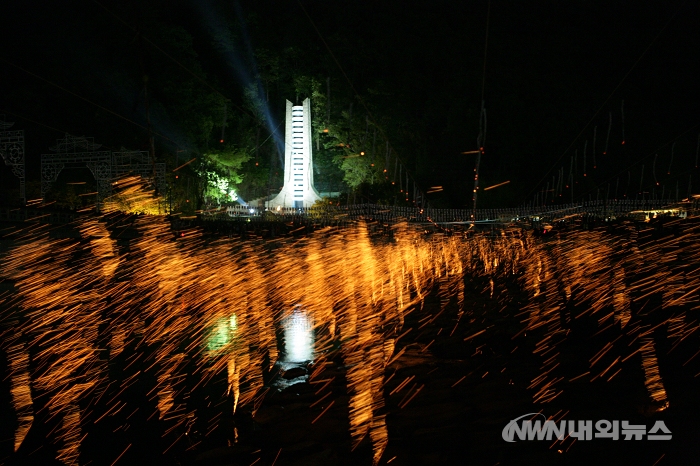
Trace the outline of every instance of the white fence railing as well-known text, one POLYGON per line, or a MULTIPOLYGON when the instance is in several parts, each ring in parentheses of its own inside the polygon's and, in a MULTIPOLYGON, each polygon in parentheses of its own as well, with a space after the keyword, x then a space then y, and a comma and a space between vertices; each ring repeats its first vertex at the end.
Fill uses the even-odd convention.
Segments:
MULTIPOLYGON (((230 217, 258 217, 266 215, 273 218, 290 219, 297 217, 310 217, 321 218, 328 217, 353 219, 363 217, 386 221, 394 221, 398 219, 406 219, 410 221, 443 223, 481 221, 510 221, 517 218, 543 217, 547 219, 586 214, 601 216, 621 215, 635 211, 653 211, 680 204, 671 204, 667 201, 655 200, 611 200, 606 202, 601 200, 570 204, 545 206, 526 208, 478 209, 474 220, 471 209, 424 209, 416 207, 367 204, 340 206, 320 206, 301 208, 281 208, 269 211, 242 206, 228 206, 225 212, 230 217)), ((684 204, 686 210, 693 209, 697 201, 684 204)))

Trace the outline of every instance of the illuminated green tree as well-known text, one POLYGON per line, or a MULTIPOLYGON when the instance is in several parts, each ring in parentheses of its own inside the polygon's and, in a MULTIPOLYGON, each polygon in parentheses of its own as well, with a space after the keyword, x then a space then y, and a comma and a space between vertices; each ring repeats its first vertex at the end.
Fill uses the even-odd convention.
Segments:
POLYGON ((205 202, 209 201, 219 203, 219 204, 234 201, 238 199, 237 188, 243 179, 242 166, 252 158, 248 150, 231 146, 227 146, 219 149, 210 150, 203 154, 204 158, 200 166, 200 176, 202 177, 203 191, 203 198, 205 202))

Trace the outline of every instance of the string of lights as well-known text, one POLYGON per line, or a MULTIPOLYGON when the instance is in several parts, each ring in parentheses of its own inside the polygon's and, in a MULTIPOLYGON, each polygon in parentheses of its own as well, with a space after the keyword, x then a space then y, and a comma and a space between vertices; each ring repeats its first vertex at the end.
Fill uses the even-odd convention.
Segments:
POLYGON ((608 96, 598 108, 565 150, 562 153, 552 164, 550 168, 546 171, 540 180, 535 184, 531 190, 524 198, 529 198, 539 189, 541 185, 553 170, 576 144, 579 139, 599 114, 607 105, 610 100, 617 92, 630 75, 636 68, 651 48, 657 41, 686 4, 688 0, 684 0, 683 2, 670 17, 654 37, 618 83, 613 89, 608 96))

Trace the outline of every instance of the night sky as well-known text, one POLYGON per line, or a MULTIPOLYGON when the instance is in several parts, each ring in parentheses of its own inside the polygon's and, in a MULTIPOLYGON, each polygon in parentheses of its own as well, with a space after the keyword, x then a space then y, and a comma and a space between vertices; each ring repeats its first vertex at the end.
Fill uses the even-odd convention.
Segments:
MULTIPOLYGON (((27 133, 28 180, 39 179, 39 156, 65 132, 93 137, 107 148, 146 149, 146 137, 141 75, 164 60, 160 51, 141 43, 129 25, 137 25, 144 37, 157 41, 152 11, 158 23, 177 25, 189 33, 197 57, 179 55, 180 49, 168 48, 167 52, 186 67, 200 66, 208 84, 236 103, 242 102, 243 88, 256 74, 254 57, 261 48, 277 53, 296 47, 295 72, 331 77, 338 106, 354 102, 355 111, 364 112, 363 101, 372 110, 371 117, 380 124, 422 190, 438 184, 446 189, 434 199, 441 205, 459 207, 469 203, 474 156, 459 153, 476 149, 482 90, 487 114, 486 153, 482 160, 482 187, 510 180, 512 184, 481 194, 482 206, 510 206, 529 201, 562 166, 567 177, 572 157, 577 150, 577 201, 618 182, 618 197, 637 195, 644 164, 643 190, 650 190, 656 181, 685 195, 694 169, 699 131, 697 71, 700 39, 697 29, 700 7, 696 2, 510 1, 473 2, 315 1, 297 1, 191 2, 117 2, 103 5, 88 0, 52 5, 31 0, 3 5, 0 60, 0 114, 27 133), (214 45, 216 31, 234 22, 242 33, 231 39, 231 54, 222 54, 214 45), (592 139, 597 125, 596 170, 592 169, 592 139), (584 181, 583 148, 588 139, 586 177, 584 181), (607 154, 603 155, 611 114, 612 118, 607 154), (489 22, 485 69, 483 64, 488 16, 489 22), (100 106, 89 104, 67 90, 100 106)), ((187 145, 181 119, 155 111, 154 129, 168 138, 158 142, 161 155, 187 145)), ((281 119, 285 91, 279 85, 271 91, 270 113, 281 119)), ((2 170, 2 183, 13 182, 8 168, 2 170)), ((149 84, 157 100, 159 82, 149 84)))

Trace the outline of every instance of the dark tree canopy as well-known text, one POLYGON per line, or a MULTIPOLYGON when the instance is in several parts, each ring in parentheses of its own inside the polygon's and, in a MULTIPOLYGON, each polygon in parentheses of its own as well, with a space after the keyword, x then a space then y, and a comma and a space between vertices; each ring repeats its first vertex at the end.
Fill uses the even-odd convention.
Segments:
POLYGON ((91 136, 107 147, 149 150, 149 119, 159 159, 173 168, 193 158, 198 160, 182 170, 177 182, 190 187, 177 189, 201 203, 212 194, 202 173, 213 170, 247 200, 268 195, 282 185, 284 100, 312 99, 315 177, 321 191, 356 192, 366 200, 413 203, 415 191, 443 185, 445 191, 427 196, 432 205, 460 207, 470 204, 474 158, 461 152, 476 150, 482 95, 487 117, 485 153, 481 164, 481 187, 511 180, 509 185, 480 194, 480 204, 489 207, 521 204, 561 173, 571 173, 580 198, 622 179, 627 194, 634 194, 626 179, 639 178, 654 156, 660 169, 645 176, 672 187, 695 172, 698 91, 691 72, 698 40, 691 19, 699 6, 677 2, 662 5, 612 4, 605 2, 490 2, 479 2, 271 1, 144 2, 130 1, 63 6, 28 1, 7 5, 4 16, 13 20, 3 31, 4 45, 0 112, 27 132, 28 178, 38 179, 38 155, 65 132, 91 136), (224 154, 236 154, 235 161, 223 162, 224 154))

